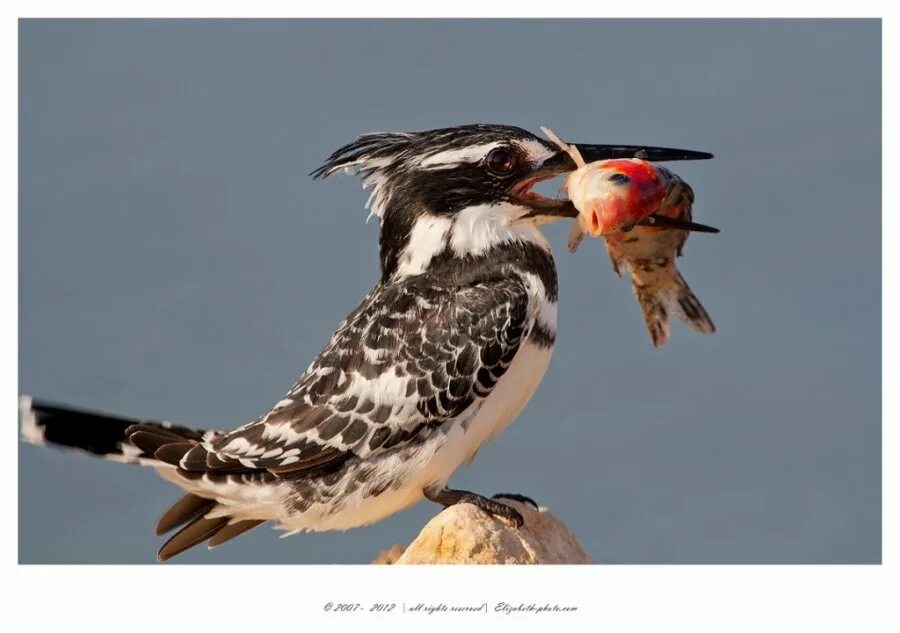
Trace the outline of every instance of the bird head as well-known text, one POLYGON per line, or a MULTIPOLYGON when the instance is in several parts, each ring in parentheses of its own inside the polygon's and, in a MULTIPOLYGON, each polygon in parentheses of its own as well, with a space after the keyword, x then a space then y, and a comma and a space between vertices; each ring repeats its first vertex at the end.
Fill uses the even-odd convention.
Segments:
MULTIPOLYGON (((532 189, 540 182, 577 169, 573 158, 554 143, 514 126, 476 124, 411 133, 369 133, 336 150, 311 176, 319 179, 341 171, 358 172, 371 194, 367 205, 380 222, 382 279, 422 273, 439 253, 462 258, 483 254, 498 244, 518 240, 533 241, 537 224, 579 215, 570 201, 543 197, 532 189)), ((604 159, 638 157, 647 160, 683 160, 709 158, 710 154, 685 150, 640 146, 575 144, 587 162, 604 159)))

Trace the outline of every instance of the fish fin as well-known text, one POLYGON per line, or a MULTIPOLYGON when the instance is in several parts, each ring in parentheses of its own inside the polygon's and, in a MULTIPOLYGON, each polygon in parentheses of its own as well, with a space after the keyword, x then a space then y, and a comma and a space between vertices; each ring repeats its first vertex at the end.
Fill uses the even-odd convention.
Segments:
POLYGON ((583 240, 585 234, 581 228, 580 223, 576 220, 573 225, 569 235, 568 246, 569 253, 575 253, 583 240))
POLYGON ((541 128, 542 132, 563 151, 567 152, 579 168, 585 166, 586 164, 580 152, 576 146, 568 144, 561 140, 554 132, 543 126, 541 128))
POLYGON ((697 332, 709 334, 715 333, 716 329, 714 324, 701 303, 680 274, 676 272, 675 282, 676 289, 674 295, 673 311, 676 316, 697 332))
POLYGON ((585 161, 580 153, 580 150, 574 145, 568 145, 568 152, 578 167, 583 167, 586 165, 586 161, 585 161))
POLYGON ((562 199, 564 193, 567 198, 567 183, 565 179, 563 181, 558 189, 556 196, 556 200, 562 199))
POLYGON ((606 247, 609 258, 612 265, 613 270, 617 277, 621 278, 622 272, 620 266, 620 260, 616 256, 610 246, 609 242, 606 242, 606 247))
POLYGON ((643 285, 633 279, 633 290, 642 310, 650 338, 655 347, 661 347, 667 342, 670 334, 670 313, 698 332, 710 334, 715 333, 715 327, 709 316, 698 299, 691 290, 681 275, 675 270, 674 274, 665 276, 662 281, 643 285))

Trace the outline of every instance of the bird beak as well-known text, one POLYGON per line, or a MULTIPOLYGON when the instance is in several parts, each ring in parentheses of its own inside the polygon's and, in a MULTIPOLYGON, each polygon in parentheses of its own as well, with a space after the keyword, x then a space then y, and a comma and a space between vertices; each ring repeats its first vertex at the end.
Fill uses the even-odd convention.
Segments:
POLYGON ((686 160, 704 160, 713 158, 712 154, 701 151, 645 146, 574 144, 577 148, 586 162, 592 162, 600 160, 623 158, 636 158, 652 162, 686 160))
MULTIPOLYGON (((684 160, 705 160, 713 158, 713 154, 701 151, 636 145, 613 145, 579 144, 574 144, 586 163, 604 160, 627 158, 636 158, 652 162, 684 160)), ((559 174, 574 170, 578 167, 568 153, 560 151, 545 161, 540 167, 540 171, 551 171, 555 174, 559 174)))

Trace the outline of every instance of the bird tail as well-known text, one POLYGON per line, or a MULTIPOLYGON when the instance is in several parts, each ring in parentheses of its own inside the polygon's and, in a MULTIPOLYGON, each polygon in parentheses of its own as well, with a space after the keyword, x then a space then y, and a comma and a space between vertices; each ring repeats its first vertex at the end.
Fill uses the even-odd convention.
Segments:
MULTIPOLYGON (((21 431, 22 439, 34 445, 47 445, 79 451, 113 461, 150 465, 160 465, 159 461, 149 452, 138 447, 131 438, 140 439, 139 433, 166 438, 171 442, 175 439, 202 441, 206 432, 176 425, 169 422, 137 420, 90 411, 80 410, 36 400, 28 396, 21 396, 19 404, 21 431)), ((147 447, 148 442, 139 442, 142 446, 147 447)))
MULTIPOLYGON (((163 447, 187 442, 196 443, 209 439, 216 432, 196 430, 163 421, 138 420, 81 410, 34 400, 28 396, 21 396, 20 401, 21 435, 25 441, 39 445, 48 445, 75 450, 113 461, 154 466, 160 474, 177 485, 183 484, 177 475, 167 475, 166 471, 176 472, 171 464, 156 457, 156 452, 163 447)), ((207 541, 211 549, 263 523, 263 520, 237 518, 231 515, 229 508, 206 496, 199 490, 200 495, 188 493, 162 515, 156 529, 158 536, 181 527, 159 550, 156 560, 164 561, 194 546, 207 541)))
POLYGON ((667 342, 670 334, 669 314, 673 314, 697 332, 711 334, 715 332, 715 326, 699 300, 676 269, 673 274, 661 275, 648 284, 641 284, 633 278, 633 291, 641 307, 650 337, 655 347, 660 347, 667 342))

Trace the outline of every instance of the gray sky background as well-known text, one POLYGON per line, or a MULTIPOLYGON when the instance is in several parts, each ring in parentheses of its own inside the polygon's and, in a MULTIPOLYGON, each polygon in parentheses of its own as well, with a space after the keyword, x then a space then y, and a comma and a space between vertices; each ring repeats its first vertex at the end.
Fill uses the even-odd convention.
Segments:
MULTIPOLYGON (((542 385, 521 417, 451 482, 483 493, 517 491, 531 495, 564 519, 598 563, 875 563, 880 561, 880 206, 880 23, 874 21, 449 21, 24 21, 20 27, 20 391, 69 404, 208 427, 232 428, 262 413, 278 400, 377 276, 377 224, 364 222, 366 194, 351 176, 314 183, 307 175, 334 149, 364 132, 417 130, 479 121, 551 128, 571 141, 667 145, 712 151, 715 161, 670 165, 696 189, 695 219, 721 227, 720 236, 692 236, 679 267, 720 328, 715 337, 702 337, 677 324, 667 348, 653 350, 628 283, 614 277, 600 241, 586 242, 574 257, 564 251, 568 224, 549 227, 561 279, 560 332, 554 360, 542 385)), ((155 561, 154 521, 180 493, 147 470, 24 445, 19 452, 19 553, 21 563, 135 563, 155 561)), ((306 534, 283 540, 264 527, 211 552, 198 547, 176 562, 365 563, 391 544, 408 542, 438 507, 425 502, 373 526, 340 534, 306 534)))

